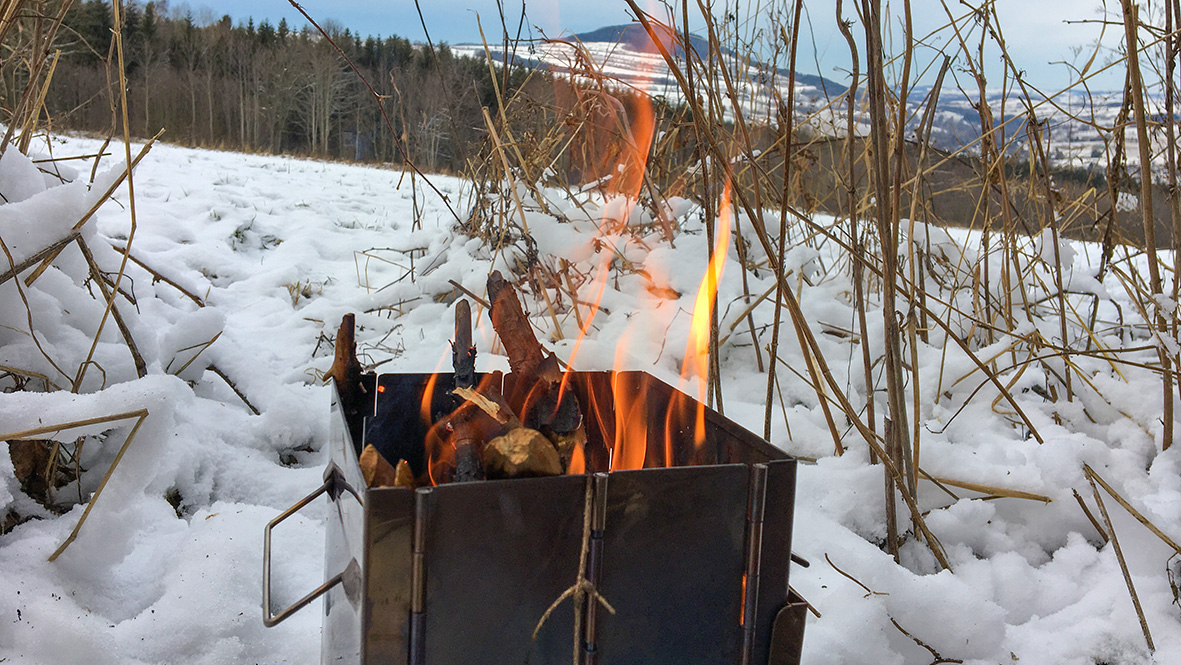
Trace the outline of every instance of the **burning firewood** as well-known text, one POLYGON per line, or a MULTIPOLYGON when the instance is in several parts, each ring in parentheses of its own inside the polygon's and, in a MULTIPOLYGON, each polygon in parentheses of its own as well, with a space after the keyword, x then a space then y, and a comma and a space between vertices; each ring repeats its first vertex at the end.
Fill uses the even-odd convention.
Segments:
MULTIPOLYGON (((484 479, 483 448, 485 442, 481 435, 481 429, 474 420, 475 413, 461 409, 454 413, 450 425, 451 441, 455 450, 455 482, 466 482, 484 479)), ((470 307, 465 299, 457 302, 455 318, 455 332, 453 346, 453 367, 456 386, 462 388, 472 388, 475 384, 475 361, 476 351, 472 343, 470 307)))
POLYGON ((511 369, 519 378, 530 383, 539 380, 554 384, 561 382, 562 374, 556 358, 552 353, 546 353, 535 336, 513 288, 498 271, 493 271, 487 279, 487 291, 491 306, 491 318, 493 327, 504 345, 511 369))
POLYGON ((574 392, 563 387, 563 375, 555 355, 545 350, 535 337, 514 290, 497 271, 488 280, 492 324, 504 344, 515 379, 510 396, 503 395, 495 380, 476 381, 475 364, 476 350, 472 342, 470 305, 463 299, 456 304, 456 322, 452 353, 455 387, 452 393, 463 401, 455 410, 431 425, 424 442, 430 458, 423 481, 437 484, 478 480, 559 475, 569 469, 575 449, 586 442, 580 406, 574 392))
POLYGON ((516 415, 505 401, 503 396, 495 386, 488 386, 483 389, 484 393, 478 392, 476 388, 458 387, 452 393, 471 402, 508 429, 512 429, 520 426, 520 422, 516 415))
POLYGON ((524 426, 538 430, 550 439, 560 454, 563 469, 567 469, 575 447, 586 439, 583 427, 583 415, 574 391, 563 389, 563 375, 553 352, 546 352, 537 340, 513 288, 497 270, 488 277, 487 286, 490 301, 492 323, 508 354, 510 366, 517 378, 511 401, 522 404, 520 419, 524 426))

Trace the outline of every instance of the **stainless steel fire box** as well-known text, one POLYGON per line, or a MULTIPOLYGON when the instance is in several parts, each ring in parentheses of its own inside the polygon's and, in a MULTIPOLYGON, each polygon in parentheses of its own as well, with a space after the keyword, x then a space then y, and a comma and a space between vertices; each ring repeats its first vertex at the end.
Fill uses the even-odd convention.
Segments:
MULTIPOLYGON (((610 439, 617 393, 645 394, 643 413, 628 415, 645 425, 653 448, 641 469, 542 478, 456 483, 420 488, 366 488, 357 459, 365 443, 378 440, 420 468, 427 427, 420 409, 431 374, 393 374, 366 378, 374 405, 349 418, 334 387, 330 458, 321 487, 266 526, 264 552, 264 621, 271 626, 323 595, 322 664, 515 665, 581 662, 608 665, 798 664, 807 604, 788 589, 796 460, 710 409, 704 409, 704 442, 694 442, 694 418, 701 404, 642 372, 571 372, 567 380, 582 404, 597 403, 597 417, 585 417, 587 440, 610 439), (270 530, 282 520, 323 493, 332 501, 327 522, 325 584, 278 614, 272 613, 270 595, 270 530), (579 608, 569 593, 542 622, 550 607, 580 579, 615 611, 586 593, 579 608)), ((450 400, 451 376, 440 374, 426 403, 450 400)), ((494 378, 511 390, 512 376, 494 378)))

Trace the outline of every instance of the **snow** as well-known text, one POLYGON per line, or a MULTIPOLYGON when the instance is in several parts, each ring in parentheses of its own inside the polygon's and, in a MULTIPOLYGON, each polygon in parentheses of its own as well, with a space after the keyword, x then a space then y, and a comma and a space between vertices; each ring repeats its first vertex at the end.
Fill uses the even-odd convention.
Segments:
MULTIPOLYGON (((326 454, 329 391, 318 379, 333 360, 330 339, 344 313, 356 312, 361 360, 391 372, 432 372, 447 362, 454 281, 478 294, 493 267, 508 273, 528 259, 519 242, 496 251, 462 233, 437 194, 394 169, 156 146, 134 173, 137 219, 131 254, 208 304, 204 307, 132 262, 121 285, 137 302, 117 301, 148 368, 140 379, 114 322, 106 322, 77 395, 69 392, 106 309, 74 245, 30 286, 12 279, 0 286, 0 365, 33 373, 23 391, 0 394, 0 433, 147 410, 148 414, 74 541, 54 563, 46 561, 82 516, 82 504, 55 516, 22 493, 7 455, 0 454, 0 510, 33 517, 0 538, 0 663, 310 663, 320 659, 319 612, 308 608, 273 629, 263 628, 260 608, 261 530, 270 519, 319 485, 326 454), (261 413, 255 416, 217 372, 228 377, 261 413)), ((1087 463, 1168 535, 1181 538, 1181 446, 1161 453, 1161 388, 1153 372, 1092 357, 1074 357, 1089 379, 1072 401, 1043 399, 1053 362, 1001 374, 1044 442, 1039 444, 1005 399, 943 330, 933 326, 918 352, 922 468, 935 477, 1020 490, 1053 499, 980 498, 980 493, 921 482, 920 503, 955 572, 941 571, 926 545, 908 537, 898 566, 885 552, 883 475, 854 429, 842 437, 847 454, 837 457, 815 389, 785 368, 779 375, 783 406, 773 409, 772 442, 801 458, 793 548, 813 565, 793 568, 792 584, 822 615, 807 620, 804 663, 927 663, 939 656, 971 663, 1168 663, 1181 661, 1181 623, 1166 571, 1172 551, 1104 495, 1157 648, 1149 654, 1115 554, 1078 507, 1075 490, 1097 511, 1083 467, 1087 463)), ((542 260, 554 271, 569 261, 581 301, 603 301, 583 342, 567 302, 558 302, 557 326, 540 296, 524 299, 542 340, 578 369, 640 368, 695 393, 697 377, 681 380, 693 307, 708 251, 700 210, 684 199, 670 200, 667 212, 682 228, 673 248, 635 203, 588 194, 576 205, 562 192, 546 192, 564 223, 530 206, 527 219, 542 260), (577 276, 610 269, 607 282, 577 276)), ((89 163, 60 183, 10 148, 0 162, 0 235, 17 263, 67 234, 124 166, 105 159, 88 187, 89 163)), ((838 383, 857 406, 867 400, 857 337, 830 333, 857 330, 846 266, 818 233, 810 239, 790 237, 788 264, 801 306, 838 383)), ((766 377, 754 369, 735 243, 720 281, 722 368, 726 415, 761 433, 766 377)), ((1101 302, 1095 338, 1115 346, 1142 347, 1151 338, 1118 278, 1095 279, 1098 248, 1060 239, 1058 253, 1069 267, 1072 306, 1089 311, 1094 294, 1101 302)), ((313 503, 275 531, 275 606, 290 603, 323 581, 323 503, 313 503)), ((993 293, 1002 289, 1000 255, 985 255, 978 234, 915 225, 915 247, 930 253, 926 279, 950 284, 948 303, 969 309, 971 279, 982 262, 990 261, 993 293)), ((85 435, 81 486, 66 485, 59 497, 93 493, 136 421, 135 417, 60 433, 65 444, 85 435)), ((117 273, 130 230, 126 185, 80 231, 104 272, 117 273)), ((1033 299, 1054 287, 1038 258, 1053 259, 1051 236, 1029 239, 1020 260, 1033 299)), ((946 314, 953 333, 973 341, 979 358, 1010 364, 1011 337, 988 341, 955 313, 946 314)), ((476 309, 480 369, 505 369, 485 311, 476 309)), ((457 178, 430 178, 454 208, 466 214, 471 189, 457 178)), ((792 325, 784 325, 779 352, 788 365, 807 375, 792 325)), ((96 153, 99 141, 72 137, 52 145, 56 156, 96 153)), ((1021 335, 1060 338, 1056 317, 1022 322, 1021 335)), ((762 347, 769 342, 770 304, 754 309, 762 347)), ((747 278, 756 297, 774 285, 766 267, 747 278)), ((870 352, 880 356, 881 315, 870 312, 870 352)), ((1149 363, 1152 348, 1125 357, 1149 363)), ((767 228, 778 233, 778 215, 767 212, 767 228)), ((817 226, 839 232, 832 219, 816 218, 817 226)), ((908 511, 899 501, 899 522, 909 529, 908 511)))

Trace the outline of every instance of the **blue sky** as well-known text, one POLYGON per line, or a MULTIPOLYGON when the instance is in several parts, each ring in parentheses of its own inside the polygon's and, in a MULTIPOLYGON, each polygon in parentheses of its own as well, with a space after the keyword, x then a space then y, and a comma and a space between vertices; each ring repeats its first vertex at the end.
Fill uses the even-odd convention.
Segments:
MULTIPOLYGON (((1073 60, 1080 66, 1090 57, 1088 47, 1101 35, 1100 19, 1105 4, 1118 15, 1119 0, 996 0, 996 5, 1011 53, 1033 82, 1048 92, 1068 82, 1069 68, 1052 62, 1073 60)), ((397 35, 418 41, 425 38, 413 0, 307 0, 301 4, 316 20, 331 19, 361 35, 397 35)), ((619 0, 527 0, 527 31, 538 37, 537 27, 552 37, 567 32, 582 32, 603 26, 631 22, 626 2, 619 0)), ((434 42, 478 42, 477 14, 490 41, 500 36, 500 20, 496 0, 420 0, 425 23, 434 42)), ((815 48, 802 51, 800 69, 841 81, 849 62, 845 42, 836 28, 833 0, 805 2, 815 48)), ((253 16, 256 22, 267 17, 273 24, 285 16, 294 27, 305 23, 286 0, 192 0, 169 3, 173 11, 190 9, 196 18, 217 18, 227 13, 237 22, 253 16)), ((948 22, 940 0, 912 0, 912 14, 917 35, 925 33, 948 22)), ((724 7, 742 6, 740 15, 751 16, 750 6, 765 7, 772 4, 791 5, 783 0, 715 0, 715 13, 721 13, 724 7)), ((520 16, 521 0, 503 0, 509 25, 515 30, 520 16)), ((1118 88, 1123 76, 1111 74, 1097 79, 1098 88, 1118 88)), ((1119 25, 1109 27, 1103 42, 1113 47, 1123 35, 1119 25)), ((1000 79, 999 57, 994 52, 986 56, 996 79, 1000 79)), ((969 11, 957 0, 945 0, 955 16, 969 11)), ((849 18, 857 0, 845 0, 846 14, 849 18)), ((651 12, 658 13, 659 5, 642 0, 637 4, 652 6, 651 12)), ((901 3, 894 3, 892 11, 900 11, 901 3)))

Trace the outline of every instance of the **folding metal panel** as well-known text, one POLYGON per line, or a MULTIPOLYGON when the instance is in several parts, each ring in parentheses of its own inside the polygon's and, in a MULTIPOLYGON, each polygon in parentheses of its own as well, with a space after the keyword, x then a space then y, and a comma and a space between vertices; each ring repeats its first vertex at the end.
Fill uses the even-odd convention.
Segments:
POLYGON ((365 538, 366 546, 364 563, 366 596, 363 608, 364 665, 390 665, 406 663, 409 651, 412 586, 414 515, 414 491, 404 488, 369 489, 365 497, 368 513, 365 538))
POLYGON ((609 478, 606 520, 598 589, 617 613, 598 612, 597 651, 600 664, 676 665, 738 663, 742 644, 741 615, 747 499, 750 470, 745 464, 615 472, 609 478))
POLYGON ((763 517, 763 529, 761 543, 759 585, 756 610, 752 618, 755 630, 751 663, 766 663, 770 647, 772 627, 778 612, 788 602, 789 592, 788 588, 796 472, 796 461, 792 459, 768 462, 767 486, 763 517))
POLYGON ((534 642, 531 635, 549 606, 576 581, 581 549, 584 499, 588 480, 584 475, 443 485, 419 494, 427 502, 425 525, 425 557, 424 662, 430 665, 517 665, 567 662, 573 649, 573 601, 567 600, 548 618, 534 642))
MULTIPOLYGON (((325 476, 335 476, 326 525, 325 548, 325 580, 345 570, 353 562, 362 563, 364 548, 363 538, 366 521, 366 510, 354 488, 365 488, 357 460, 357 456, 335 386, 333 384, 330 421, 329 462, 325 476)), ((362 647, 361 612, 362 599, 359 590, 350 588, 351 585, 337 585, 324 596, 323 612, 322 664, 351 665, 360 663, 362 647)))

